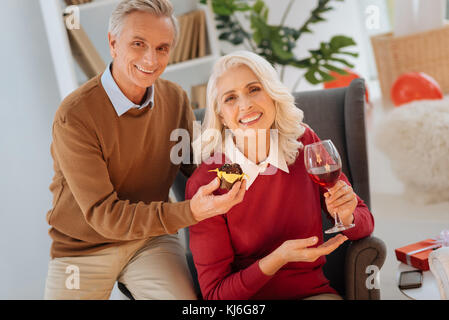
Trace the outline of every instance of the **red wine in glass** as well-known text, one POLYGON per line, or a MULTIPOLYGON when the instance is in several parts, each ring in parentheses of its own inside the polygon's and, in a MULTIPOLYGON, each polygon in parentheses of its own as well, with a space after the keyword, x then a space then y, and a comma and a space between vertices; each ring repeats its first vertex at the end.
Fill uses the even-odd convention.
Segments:
MULTIPOLYGON (((330 140, 324 140, 312 144, 306 145, 304 151, 304 157, 305 167, 308 173, 314 182, 328 190, 334 186, 338 182, 341 172, 341 159, 336 148, 330 140)), ((333 233, 342 231, 354 227, 354 224, 344 225, 339 218, 337 213, 335 213, 335 223, 333 227, 325 231, 325 233, 333 233)))
POLYGON ((329 167, 321 167, 311 168, 309 172, 309 174, 314 182, 327 189, 332 187, 336 184, 339 179, 341 172, 341 167, 337 165, 329 165, 329 167))

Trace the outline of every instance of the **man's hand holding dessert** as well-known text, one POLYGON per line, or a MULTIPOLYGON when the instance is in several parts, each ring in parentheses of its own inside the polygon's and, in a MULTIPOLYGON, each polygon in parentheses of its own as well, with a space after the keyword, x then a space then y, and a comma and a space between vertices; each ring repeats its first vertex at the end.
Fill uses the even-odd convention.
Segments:
POLYGON ((326 206, 329 213, 334 217, 337 212, 338 216, 344 225, 348 225, 354 222, 354 218, 353 213, 357 206, 358 201, 356 195, 351 187, 347 185, 344 181, 340 180, 328 191, 324 194, 326 206))
POLYGON ((235 205, 242 202, 246 189, 246 180, 236 182, 226 194, 216 196, 212 194, 215 190, 217 190, 221 183, 220 179, 216 176, 210 183, 199 188, 197 192, 190 201, 190 206, 194 218, 199 221, 221 214, 225 213, 235 205))
POLYGON ((235 183, 242 180, 246 175, 241 168, 239 164, 235 163, 231 164, 227 163, 221 167, 217 169, 208 171, 211 172, 216 172, 218 177, 221 181, 220 188, 230 190, 235 183))

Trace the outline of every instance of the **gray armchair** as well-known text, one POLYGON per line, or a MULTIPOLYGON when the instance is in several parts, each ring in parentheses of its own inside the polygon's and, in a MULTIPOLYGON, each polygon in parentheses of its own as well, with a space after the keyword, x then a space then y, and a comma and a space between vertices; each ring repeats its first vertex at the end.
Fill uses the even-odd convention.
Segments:
MULTIPOLYGON (((332 139, 342 158, 342 170, 348 178, 357 194, 364 200, 368 207, 370 207, 370 200, 367 153, 365 131, 364 109, 365 89, 363 80, 357 78, 346 88, 342 88, 295 93, 296 105, 304 111, 305 117, 304 122, 311 126, 321 139, 332 139)), ((386 247, 382 240, 372 236, 356 241, 348 241, 327 257, 327 261, 324 267, 324 273, 331 283, 332 287, 338 291, 340 295, 349 300, 358 299, 380 299, 380 292, 378 288, 368 289, 366 285, 367 279, 370 274, 366 274, 368 265, 376 265, 380 271, 386 257, 386 247)), ((178 202, 184 200, 186 178, 179 172, 172 189, 178 202)), ((198 296, 201 296, 195 268, 190 250, 188 249, 187 260, 193 276, 198 296)), ((334 222, 324 210, 322 214, 323 224, 323 229, 328 229, 334 222)), ((194 110, 198 120, 203 120, 204 110, 194 110)), ((186 240, 188 245, 188 232, 185 232, 186 240)), ((324 235, 325 240, 333 235, 324 235)))

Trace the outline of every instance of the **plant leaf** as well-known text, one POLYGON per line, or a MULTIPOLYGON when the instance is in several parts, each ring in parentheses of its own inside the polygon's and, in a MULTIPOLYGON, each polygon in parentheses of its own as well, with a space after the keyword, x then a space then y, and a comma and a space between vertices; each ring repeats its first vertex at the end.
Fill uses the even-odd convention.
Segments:
POLYGON ((299 68, 308 68, 312 65, 311 64, 309 59, 304 59, 302 60, 293 60, 289 62, 289 65, 299 68))
POLYGON ((229 40, 230 37, 232 33, 230 32, 224 32, 220 34, 219 37, 220 40, 229 40))
POLYGON ((354 57, 358 57, 360 55, 357 53, 342 51, 337 52, 340 54, 349 55, 354 57))
POLYGON ((304 76, 309 83, 314 84, 318 84, 321 82, 315 77, 316 68, 311 68, 306 72, 304 76))
POLYGON ((294 53, 284 50, 283 45, 283 43, 277 41, 273 41, 272 44, 273 51, 275 55, 283 60, 288 60, 292 58, 294 53))
POLYGON ((235 45, 239 45, 239 44, 243 43, 244 39, 241 35, 235 35, 230 41, 231 43, 235 45))
POLYGON ((356 45, 355 41, 352 38, 345 36, 338 35, 331 38, 330 43, 329 43, 331 48, 336 51, 342 48, 354 45, 356 45))
POLYGON ((349 67, 349 68, 353 68, 354 66, 354 65, 350 63, 343 59, 339 58, 332 57, 328 59, 334 61, 339 62, 349 67))
POLYGON ((332 76, 326 72, 323 71, 319 69, 317 69, 317 71, 321 76, 322 78, 320 82, 328 82, 336 79, 332 76))
POLYGON ((263 9, 265 5, 263 1, 261 0, 257 0, 255 4, 254 3, 253 8, 254 12, 255 12, 260 15, 262 10, 263 9))
POLYGON ((329 70, 336 72, 341 75, 345 75, 348 74, 345 70, 334 66, 327 63, 326 63, 322 65, 324 66, 323 67, 329 70))

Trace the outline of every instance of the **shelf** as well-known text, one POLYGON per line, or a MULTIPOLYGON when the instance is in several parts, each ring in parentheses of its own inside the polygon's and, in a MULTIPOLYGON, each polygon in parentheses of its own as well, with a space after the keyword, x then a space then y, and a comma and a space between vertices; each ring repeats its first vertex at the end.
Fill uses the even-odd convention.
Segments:
POLYGON ((204 57, 179 63, 174 65, 168 66, 165 71, 161 76, 161 78, 174 82, 180 85, 188 94, 191 99, 190 91, 192 86, 203 84, 207 82, 214 64, 217 59, 217 56, 207 56, 204 57))
POLYGON ((100 8, 104 6, 113 5, 119 4, 120 0, 94 0, 91 2, 75 5, 78 6, 80 10, 88 10, 100 8))
POLYGON ((166 72, 168 73, 175 72, 181 69, 189 68, 193 68, 197 67, 202 64, 207 63, 214 62, 217 60, 217 56, 213 55, 209 55, 207 56, 206 56, 189 60, 174 64, 168 65, 164 73, 166 72))

